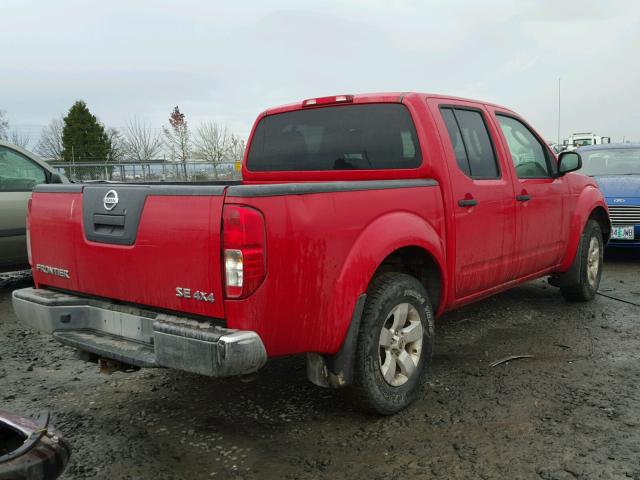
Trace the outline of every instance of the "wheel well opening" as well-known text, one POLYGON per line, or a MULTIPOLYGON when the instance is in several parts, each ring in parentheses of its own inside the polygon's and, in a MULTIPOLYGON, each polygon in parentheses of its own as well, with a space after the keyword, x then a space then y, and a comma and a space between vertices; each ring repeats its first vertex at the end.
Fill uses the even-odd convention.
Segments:
POLYGON ((600 207, 596 207, 591 213, 589 218, 596 220, 599 224, 603 234, 603 239, 605 244, 607 243, 610 237, 611 229, 610 221, 608 216, 604 208, 600 207))
POLYGON ((413 276, 421 282, 429 295, 435 313, 439 306, 442 286, 440 270, 436 262, 428 251, 420 247, 414 246, 409 246, 398 249, 386 257, 375 272, 375 276, 388 272, 396 272, 405 273, 413 276))

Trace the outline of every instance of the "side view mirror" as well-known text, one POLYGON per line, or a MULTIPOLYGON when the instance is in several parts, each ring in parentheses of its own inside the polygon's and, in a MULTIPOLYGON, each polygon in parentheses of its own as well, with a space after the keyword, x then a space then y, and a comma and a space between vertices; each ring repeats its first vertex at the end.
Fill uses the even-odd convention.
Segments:
POLYGON ((50 177, 50 179, 49 183, 58 184, 63 183, 61 176, 57 173, 52 173, 50 177))
POLYGON ((559 175, 563 175, 569 172, 579 170, 582 166, 582 160, 580 154, 574 151, 565 151, 559 154, 559 160, 558 169, 559 175))

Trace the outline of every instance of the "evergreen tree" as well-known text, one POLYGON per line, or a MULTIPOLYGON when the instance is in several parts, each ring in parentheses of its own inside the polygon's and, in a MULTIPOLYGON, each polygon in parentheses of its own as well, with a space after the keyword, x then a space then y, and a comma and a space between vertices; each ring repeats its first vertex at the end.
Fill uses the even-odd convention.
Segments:
POLYGON ((62 135, 62 142, 63 146, 62 157, 63 161, 86 162, 107 162, 111 149, 110 141, 104 127, 90 111, 84 101, 80 100, 75 102, 64 119, 64 125, 62 135))

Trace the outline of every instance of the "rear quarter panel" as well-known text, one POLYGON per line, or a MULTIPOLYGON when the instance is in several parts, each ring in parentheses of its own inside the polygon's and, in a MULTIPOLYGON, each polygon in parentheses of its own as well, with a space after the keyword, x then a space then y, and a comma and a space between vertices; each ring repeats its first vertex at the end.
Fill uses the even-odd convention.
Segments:
POLYGON ((443 262, 443 246, 440 242, 444 235, 443 211, 439 186, 259 197, 227 197, 225 202, 248 205, 261 211, 265 218, 267 237, 267 276, 263 283, 253 295, 246 299, 224 301, 228 327, 256 331, 261 337, 270 356, 307 352, 336 353, 350 323, 357 298, 364 293, 373 274, 387 254, 402 246, 415 245, 436 251, 435 255, 443 262))

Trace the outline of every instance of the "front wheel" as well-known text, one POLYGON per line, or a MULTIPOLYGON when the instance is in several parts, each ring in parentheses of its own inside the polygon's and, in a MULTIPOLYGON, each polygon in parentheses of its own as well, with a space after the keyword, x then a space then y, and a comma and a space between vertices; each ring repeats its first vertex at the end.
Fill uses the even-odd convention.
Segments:
POLYGON ((604 253, 604 245, 601 227, 596 221, 591 219, 587 222, 580 241, 577 255, 580 256, 581 265, 579 275, 579 284, 560 288, 561 292, 565 299, 572 301, 580 301, 582 302, 592 300, 596 294, 600 283, 602 272, 604 253))
POLYGON ((372 412, 385 415, 396 413, 410 404, 416 397, 432 354, 434 337, 434 321, 432 309, 427 292, 421 283, 415 278, 409 275, 398 273, 386 273, 374 279, 368 290, 368 296, 359 332, 354 369, 354 380, 352 389, 356 402, 365 409, 372 412))

